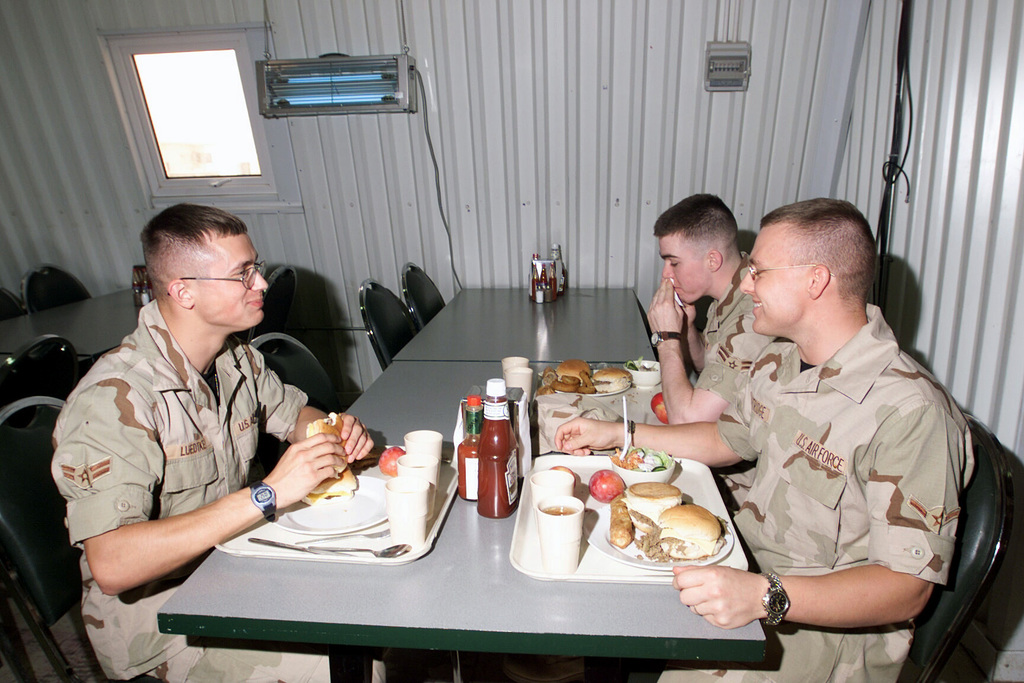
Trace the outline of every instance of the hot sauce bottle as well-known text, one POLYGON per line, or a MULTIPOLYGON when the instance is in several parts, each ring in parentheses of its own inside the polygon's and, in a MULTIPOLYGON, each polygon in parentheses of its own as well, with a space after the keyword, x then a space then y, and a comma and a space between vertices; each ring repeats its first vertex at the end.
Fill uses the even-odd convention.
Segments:
POLYGON ((477 500, 479 472, 479 447, 483 418, 483 409, 480 395, 473 395, 467 397, 464 422, 466 435, 463 441, 458 446, 458 494, 463 500, 473 501, 477 500))
POLYGON ((486 386, 486 397, 483 408, 483 423, 479 448, 479 465, 478 514, 490 518, 504 518, 510 516, 516 507, 518 498, 518 459, 517 442, 511 428, 504 379, 488 379, 486 386))

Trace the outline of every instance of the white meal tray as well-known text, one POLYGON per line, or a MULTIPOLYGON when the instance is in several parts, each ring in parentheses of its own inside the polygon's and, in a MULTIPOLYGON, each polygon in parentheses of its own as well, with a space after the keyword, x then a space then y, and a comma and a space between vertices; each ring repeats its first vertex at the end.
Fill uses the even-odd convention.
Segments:
MULTIPOLYGON (((433 511, 427 522, 427 537, 424 545, 396 558, 377 558, 367 553, 328 556, 311 554, 294 550, 258 545, 249 542, 250 536, 295 544, 338 533, 371 533, 388 529, 386 515, 383 511, 383 484, 388 478, 374 468, 358 475, 360 487, 364 489, 364 499, 369 498, 374 506, 381 505, 380 514, 367 516, 361 515, 352 525, 345 522, 346 515, 351 516, 351 510, 344 509, 345 503, 333 503, 323 507, 325 513, 331 513, 332 508, 337 511, 339 529, 320 532, 314 528, 301 532, 294 530, 301 527, 289 521, 288 513, 309 510, 305 503, 300 502, 280 512, 277 523, 263 521, 238 535, 216 546, 221 551, 237 556, 356 564, 399 565, 411 562, 427 554, 432 548, 447 512, 457 492, 458 479, 456 471, 449 464, 441 463, 433 511)), ((318 544, 324 547, 346 547, 382 549, 395 543, 391 537, 370 539, 355 535, 318 544)), ((357 490, 353 503, 361 495, 357 490)))
MULTIPOLYGON (((608 456, 598 455, 581 457, 554 454, 542 456, 534 461, 535 472, 562 464, 573 470, 581 479, 574 494, 586 504, 580 565, 572 576, 545 572, 542 565, 531 491, 528 481, 524 483, 522 498, 519 505, 510 552, 510 561, 515 569, 536 579, 590 582, 648 583, 671 583, 673 576, 670 565, 660 569, 648 570, 630 563, 628 558, 613 559, 608 553, 616 550, 605 539, 597 536, 607 534, 608 504, 590 498, 588 483, 592 474, 601 469, 610 469, 608 456)), ((695 461, 681 460, 675 478, 670 482, 682 491, 684 502, 702 505, 725 522, 727 526, 726 536, 731 535, 730 546, 710 562, 744 570, 748 568, 747 559, 737 537, 734 525, 708 467, 695 461)))

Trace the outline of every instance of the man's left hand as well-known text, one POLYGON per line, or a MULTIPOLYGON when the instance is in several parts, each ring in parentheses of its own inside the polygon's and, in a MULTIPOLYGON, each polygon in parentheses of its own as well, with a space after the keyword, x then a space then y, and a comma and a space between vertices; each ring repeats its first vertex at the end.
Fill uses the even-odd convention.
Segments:
POLYGON ((345 444, 344 448, 347 461, 351 463, 366 456, 371 450, 374 444, 371 437, 358 418, 348 414, 342 414, 341 438, 345 444))

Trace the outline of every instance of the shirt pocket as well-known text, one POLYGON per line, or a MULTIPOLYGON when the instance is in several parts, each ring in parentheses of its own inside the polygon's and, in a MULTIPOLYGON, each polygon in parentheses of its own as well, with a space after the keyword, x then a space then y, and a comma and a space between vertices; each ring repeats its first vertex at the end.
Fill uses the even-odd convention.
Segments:
POLYGON ((186 446, 172 446, 164 449, 167 456, 164 475, 163 490, 167 493, 179 493, 193 489, 204 488, 217 480, 218 476, 218 468, 215 453, 211 445, 204 439, 186 446), (196 452, 186 452, 194 448, 196 452))
POLYGON ((847 484, 846 476, 826 469, 803 454, 799 453, 789 457, 779 473, 780 480, 772 495, 765 523, 765 531, 787 550, 794 562, 833 568, 836 560, 841 518, 839 503, 847 484))

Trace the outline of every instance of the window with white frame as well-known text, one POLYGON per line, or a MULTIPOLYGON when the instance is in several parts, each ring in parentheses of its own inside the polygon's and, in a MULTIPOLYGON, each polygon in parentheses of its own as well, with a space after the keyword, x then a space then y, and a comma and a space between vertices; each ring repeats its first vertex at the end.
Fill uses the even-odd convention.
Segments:
POLYGON ((256 93, 254 55, 261 54, 265 35, 262 27, 248 27, 105 35, 107 51, 135 161, 155 207, 188 199, 242 206, 299 204, 297 176, 286 121, 261 118, 256 93))

